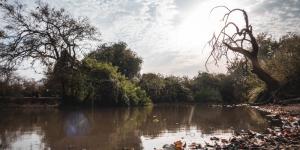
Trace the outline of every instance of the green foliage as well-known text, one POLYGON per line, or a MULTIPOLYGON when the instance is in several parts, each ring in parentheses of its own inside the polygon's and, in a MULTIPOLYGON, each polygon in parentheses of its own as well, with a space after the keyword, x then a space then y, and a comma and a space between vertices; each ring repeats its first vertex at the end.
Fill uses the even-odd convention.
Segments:
MULTIPOLYGON (((281 87, 275 94, 278 99, 284 99, 289 98, 298 97, 300 92, 300 78, 299 80, 300 72, 299 68, 300 64, 300 37, 295 34, 290 33, 282 37, 278 40, 275 40, 266 34, 260 34, 257 38, 258 43, 260 47, 258 58, 259 58, 263 68, 279 81, 281 82, 281 87)), ((228 65, 228 69, 229 75, 234 81, 234 86, 240 89, 234 92, 235 97, 240 97, 245 100, 249 102, 259 102, 268 101, 268 96, 269 94, 266 89, 266 85, 260 80, 257 77, 249 68, 250 64, 245 60, 238 60, 228 65)))
POLYGON ((138 76, 141 68, 142 60, 142 59, 135 54, 132 50, 127 48, 127 44, 123 42, 118 42, 120 43, 114 43, 111 45, 104 44, 100 46, 99 46, 97 50, 90 53, 88 57, 93 58, 100 62, 110 63, 114 66, 117 66, 119 71, 120 72, 130 79, 131 79, 138 76))
POLYGON ((49 80, 57 86, 53 86, 60 91, 64 88, 66 94, 63 98, 65 104, 85 104, 89 105, 92 103, 99 106, 107 105, 114 106, 126 106, 147 105, 151 103, 151 101, 144 90, 143 90, 132 82, 128 80, 125 76, 118 72, 118 69, 110 64, 106 63, 98 62, 97 60, 86 57, 77 67, 62 67, 66 64, 70 64, 65 61, 62 63, 56 64, 57 68, 64 69, 64 73, 59 73, 59 69, 55 69, 50 77, 53 80, 49 80), (62 84, 56 83, 60 81, 64 81, 62 84), (63 87, 59 86, 63 85, 63 87))
POLYGON ((271 36, 270 36, 265 33, 260 33, 257 37, 257 41, 259 45, 258 58, 261 59, 266 59, 271 58, 275 51, 273 50, 276 49, 279 47, 279 43, 278 42, 273 40, 271 36))
POLYGON ((273 43, 278 43, 278 46, 271 50, 273 51, 272 56, 268 59, 262 60, 266 63, 264 67, 270 72, 282 83, 282 87, 280 89, 278 93, 278 97, 281 99, 291 98, 298 97, 300 92, 300 78, 299 80, 300 74, 300 39, 299 35, 298 35, 291 33, 286 34, 288 35, 282 36, 278 41, 273 41, 273 43))
POLYGON ((227 75, 221 74, 216 75, 207 73, 200 73, 192 79, 185 77, 181 78, 181 77, 172 76, 164 77, 158 74, 149 73, 147 74, 143 74, 140 82, 140 86, 144 89, 154 102, 188 102, 215 103, 226 102, 228 103, 233 102, 237 102, 237 101, 234 95, 234 81, 231 77, 227 75))
POLYGON ((48 79, 46 85, 48 85, 48 88, 62 97, 63 103, 76 103, 80 101, 78 97, 80 91, 82 91, 78 88, 81 87, 82 82, 82 74, 80 70, 80 62, 78 61, 73 57, 66 51, 61 51, 61 56, 57 61, 52 70, 49 70, 48 75, 48 79))
POLYGON ((151 103, 151 101, 146 92, 139 87, 128 80, 122 80, 121 83, 121 87, 123 91, 125 96, 129 99, 130 105, 146 105, 151 103))
POLYGON ((234 95, 234 91, 239 90, 235 87, 234 86, 234 81, 232 77, 227 75, 222 74, 218 74, 216 77, 219 81, 218 85, 219 87, 219 92, 222 100, 226 103, 236 103, 240 102, 240 99, 236 98, 234 95))
POLYGON ((233 99, 237 102, 246 102, 250 101, 254 102, 253 97, 258 97, 259 93, 252 90, 256 88, 264 89, 265 90, 266 88, 264 83, 256 77, 256 75, 252 73, 248 66, 249 65, 251 65, 246 62, 248 61, 240 60, 235 60, 235 61, 228 65, 228 74, 229 72, 228 78, 233 81, 232 82, 232 87, 233 99))
POLYGON ((125 106, 134 105, 132 106, 139 105, 146 105, 152 102, 151 101, 144 90, 139 87, 127 79, 125 76, 118 72, 117 68, 110 64, 98 62, 94 59, 86 58, 83 62, 83 69, 86 75, 87 88, 85 89, 90 89, 88 93, 89 98, 85 98, 95 100, 96 103, 100 105, 127 105, 125 106))
POLYGON ((269 59, 265 59, 265 68, 266 68, 271 72, 280 80, 286 82, 293 77, 299 76, 300 72, 299 66, 300 64, 300 50, 299 52, 300 46, 300 38, 298 35, 292 34, 288 34, 280 38, 279 42, 273 41, 273 43, 278 43, 278 46, 271 50, 273 51, 272 55, 269 59))
POLYGON ((210 103, 218 102, 222 102, 222 97, 220 91, 218 89, 208 88, 204 88, 200 90, 195 92, 194 96, 195 100, 195 101, 199 102, 210 103))
POLYGON ((187 101, 185 102, 193 101, 192 91, 184 85, 182 81, 183 81, 182 78, 177 77, 173 76, 170 76, 165 78, 165 91, 164 89, 165 94, 163 97, 164 101, 171 102, 182 102, 187 101))
POLYGON ((261 87, 254 87, 250 89, 248 96, 248 102, 252 103, 257 102, 259 102, 257 101, 261 98, 259 97, 264 91, 265 93, 265 88, 261 87))
POLYGON ((194 94, 194 97, 195 101, 200 102, 220 102, 223 100, 222 97, 220 90, 221 90, 220 81, 220 79, 216 76, 212 74, 204 73, 199 73, 192 81, 191 86, 192 84, 192 90, 194 94))
POLYGON ((41 94, 43 94, 44 86, 43 84, 39 84, 42 82, 38 82, 32 79, 33 80, 29 80, 22 78, 15 73, 13 72, 12 72, 8 74, 7 75, 5 78, 1 77, 0 80, 0 99, 3 98, 8 97, 6 98, 13 97, 32 97, 45 96, 41 94))
POLYGON ((147 74, 143 74, 139 84, 144 89, 154 102, 189 102, 193 101, 193 98, 191 90, 184 84, 185 79, 178 77, 172 76, 166 77, 162 77, 164 76, 157 74, 149 73, 147 74))
POLYGON ((159 75, 160 74, 149 73, 147 74, 143 74, 140 80, 139 84, 141 87, 141 88, 145 90, 151 98, 153 102, 157 102, 162 101, 163 93, 165 88, 165 84, 163 76, 159 75))

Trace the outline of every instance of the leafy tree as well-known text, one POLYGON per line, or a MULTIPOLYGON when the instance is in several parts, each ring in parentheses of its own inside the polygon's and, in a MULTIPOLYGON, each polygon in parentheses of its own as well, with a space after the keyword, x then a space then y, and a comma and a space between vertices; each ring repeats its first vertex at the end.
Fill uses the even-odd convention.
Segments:
POLYGON ((279 43, 275 40, 272 39, 272 36, 269 35, 265 33, 261 33, 256 36, 258 37, 256 37, 259 48, 258 54, 258 58, 262 61, 267 60, 265 59, 270 59, 274 54, 275 50, 279 47, 279 43))
POLYGON ((231 76, 223 74, 220 74, 216 75, 216 77, 218 80, 219 91, 222 98, 223 102, 228 103, 236 103, 243 102, 243 98, 242 100, 241 97, 236 97, 235 95, 235 91, 239 91, 239 87, 235 86, 234 80, 231 76))
POLYGON ((157 102, 162 101, 162 99, 164 92, 165 86, 164 77, 158 74, 150 73, 146 73, 148 74, 143 74, 140 80, 139 86, 140 85, 142 89, 144 89, 151 98, 153 102, 157 102))
POLYGON ((300 51, 299 53, 300 45, 300 39, 299 35, 292 33, 288 33, 280 38, 278 41, 273 40, 270 44, 265 44, 268 45, 272 45, 276 44, 276 47, 272 47, 271 52, 272 50, 272 52, 269 58, 265 59, 264 60, 264 68, 273 74, 275 78, 281 82, 282 86, 279 90, 279 98, 283 99, 288 98, 295 97, 299 96, 300 82, 299 76, 300 74, 300 68, 299 70, 300 62, 300 51))
POLYGON ((193 98, 191 90, 185 86, 184 85, 181 78, 180 77, 170 76, 169 77, 165 77, 164 81, 165 83, 165 87, 164 91, 163 100, 167 102, 185 102, 183 101, 189 102, 193 101, 193 98))
POLYGON ((222 99, 219 88, 219 81, 213 74, 205 73, 205 72, 203 73, 199 72, 198 76, 194 77, 191 84, 192 86, 191 90, 192 89, 195 101, 202 102, 218 102, 222 101, 222 99))
POLYGON ((104 44, 98 47, 98 49, 89 54, 89 57, 93 58, 100 62, 110 63, 114 66, 117 66, 119 71, 123 74, 130 79, 131 79, 138 76, 141 69, 142 60, 141 58, 137 56, 137 54, 130 49, 127 48, 127 44, 123 42, 118 42, 120 43, 113 43, 112 45, 104 44))
MULTIPOLYGON (((296 97, 298 96, 300 84, 299 75, 299 67, 300 62, 299 58, 300 56, 298 51, 299 47, 300 39, 298 35, 292 33, 288 33, 287 35, 283 36, 278 40, 274 40, 269 35, 262 33, 257 36, 257 40, 258 44, 261 49, 258 55, 263 68, 267 71, 272 73, 273 77, 282 83, 282 85, 278 91, 276 96, 281 99, 296 97)), ((234 91, 234 97, 240 97, 251 102, 255 102, 266 101, 270 98, 267 94, 264 88, 264 84, 247 66, 249 66, 246 61, 241 60, 237 60, 229 64, 228 69, 229 77, 233 79, 235 89, 240 89, 234 91)))
POLYGON ((95 100, 97 104, 102 105, 146 105, 152 102, 151 101, 144 90, 139 87, 130 81, 123 75, 118 72, 117 68, 111 65, 106 63, 98 62, 94 59, 87 58, 83 60, 83 64, 82 69, 85 75, 85 81, 86 85, 82 87, 87 90, 88 88, 85 99, 95 100))
POLYGON ((276 44, 277 46, 272 48, 271 50, 272 52, 269 58, 264 60, 265 64, 265 68, 269 70, 271 72, 273 72, 276 78, 281 81, 286 82, 290 79, 293 79, 299 75, 300 71, 299 67, 298 67, 300 63, 300 51, 299 53, 300 45, 300 37, 297 35, 292 33, 288 33, 290 34, 285 35, 280 38, 278 42, 277 41, 273 41, 265 45, 272 45, 276 44))
POLYGON ((147 74, 143 74, 139 84, 140 85, 142 89, 144 89, 154 102, 189 102, 193 101, 192 91, 187 87, 186 82, 187 79, 174 76, 163 77, 162 75, 158 74, 149 73, 147 74))
MULTIPOLYGON (((66 85, 67 89, 66 93, 67 95, 64 101, 66 105, 75 104, 83 104, 88 105, 93 104, 97 106, 103 106, 107 105, 112 106, 128 106, 147 105, 151 103, 151 101, 145 91, 129 80, 123 75, 118 71, 117 67, 111 65, 111 64, 100 62, 92 58, 86 57, 74 68, 66 67, 56 67, 59 69, 63 68, 65 73, 60 76, 54 75, 58 73, 51 74, 48 78, 49 79, 47 83, 48 87, 51 87, 54 92, 58 85, 52 83, 58 83, 52 80, 56 80, 56 78, 64 78, 64 85, 66 85)), ((57 63, 57 65, 68 66, 65 60, 61 63, 57 63)), ((53 70, 58 72, 60 71, 55 69, 53 70)), ((76 64, 75 62, 70 64, 76 64)), ((61 79, 58 81, 62 81, 61 79)))
POLYGON ((63 98, 63 102, 68 103, 69 100, 73 100, 77 97, 74 96, 78 94, 75 93, 78 92, 77 88, 81 86, 80 83, 82 74, 80 68, 80 62, 73 57, 66 51, 62 51, 61 57, 59 58, 54 66, 53 70, 48 72, 51 81, 56 89, 58 94, 60 94, 63 98))
POLYGON ((215 78, 213 74, 211 74, 204 72, 203 73, 199 72, 197 76, 193 79, 193 88, 196 89, 200 89, 206 87, 217 88, 218 84, 218 80, 215 78))

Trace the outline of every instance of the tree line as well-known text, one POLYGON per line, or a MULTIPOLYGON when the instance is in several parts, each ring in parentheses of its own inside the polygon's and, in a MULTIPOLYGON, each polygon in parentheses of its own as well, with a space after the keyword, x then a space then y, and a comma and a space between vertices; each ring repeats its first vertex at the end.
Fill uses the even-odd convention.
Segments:
POLYGON ((1 76, 3 96, 7 95, 7 89, 13 85, 9 76, 13 70, 17 69, 17 66, 25 61, 28 61, 33 63, 38 62, 46 68, 45 77, 43 84, 45 87, 47 95, 51 96, 56 95, 62 98, 62 104, 71 104, 94 103, 100 105, 145 105, 151 102, 144 90, 143 90, 130 79, 135 77, 140 70, 141 58, 137 57, 135 53, 128 49, 126 43, 102 44, 95 50, 89 49, 85 46, 92 42, 99 42, 99 34, 95 27, 90 24, 87 18, 75 18, 63 9, 59 9, 53 8, 46 3, 38 1, 34 9, 26 9, 22 3, 16 2, 1 1, 0 6, 3 17, 3 28, 1 28, 1 52, 0 52, 2 76, 1 76), (88 54, 83 52, 89 50, 88 54), (84 59, 79 59, 82 55, 84 59))

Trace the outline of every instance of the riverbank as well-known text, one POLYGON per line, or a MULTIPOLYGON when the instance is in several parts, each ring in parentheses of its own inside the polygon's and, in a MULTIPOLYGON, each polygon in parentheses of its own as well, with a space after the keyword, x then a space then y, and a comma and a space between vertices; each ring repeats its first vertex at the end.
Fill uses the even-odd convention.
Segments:
POLYGON ((37 107, 59 107, 59 104, 60 98, 56 97, 3 97, 5 98, 0 98, 0 107, 22 107, 26 108, 37 107))
POLYGON ((299 115, 300 113, 300 104, 294 104, 282 105, 266 104, 268 105, 256 106, 251 106, 262 111, 270 113, 274 115, 288 115, 286 114, 295 115, 299 115))
MULTIPOLYGON (((210 141, 205 141, 206 145, 202 145, 196 142, 188 145, 182 141, 174 141, 174 143, 170 145, 167 144, 161 149, 166 150, 180 150, 193 149, 197 150, 208 149, 300 149, 300 104, 278 105, 269 104, 267 105, 256 106, 242 105, 244 107, 251 107, 259 110, 263 112, 268 113, 267 117, 269 122, 273 124, 263 132, 257 132, 249 130, 235 131, 233 136, 228 139, 223 139, 216 137, 210 138, 210 141)), ((233 107, 239 107, 237 106, 230 106, 233 107)), ((224 107, 229 107, 228 105, 224 107)))

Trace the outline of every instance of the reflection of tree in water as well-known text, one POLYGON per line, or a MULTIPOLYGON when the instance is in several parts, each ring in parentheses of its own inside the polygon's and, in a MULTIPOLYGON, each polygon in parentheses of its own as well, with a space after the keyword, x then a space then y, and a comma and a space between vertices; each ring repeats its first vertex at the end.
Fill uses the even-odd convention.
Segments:
POLYGON ((148 115, 150 115, 152 110, 152 107, 147 107, 143 108, 139 108, 129 109, 128 113, 122 117, 121 121, 119 125, 114 132, 110 135, 109 139, 115 143, 114 148, 115 149, 120 149, 120 147, 128 147, 137 149, 141 149, 141 140, 140 142, 141 131, 139 130, 143 124, 145 124, 148 115))
POLYGON ((215 130, 227 130, 232 128, 236 130, 247 129, 258 131, 262 129, 265 129, 268 125, 262 115, 257 111, 250 108, 243 107, 235 108, 217 108, 201 107, 203 108, 198 108, 195 114, 192 122, 204 133, 207 134, 211 133, 215 130))
POLYGON ((120 108, 114 109, 103 108, 103 109, 94 111, 86 110, 81 111, 73 110, 75 111, 43 110, 12 110, 0 113, 1 118, 0 123, 0 131, 1 145, 0 149, 9 148, 14 141, 26 133, 34 132, 34 131, 39 130, 40 134, 43 138, 41 142, 45 144, 46 147, 50 147, 53 149, 65 149, 69 147, 80 148, 86 148, 95 149, 99 148, 108 149, 118 149, 121 147, 132 147, 139 149, 141 145, 139 127, 145 122, 147 117, 151 112, 151 108, 135 108, 131 109, 127 108, 120 108))
POLYGON ((171 131, 175 131, 179 128, 184 126, 188 120, 190 106, 186 105, 169 105, 165 104, 167 105, 161 105, 154 107, 151 116, 150 115, 146 122, 142 127, 142 130, 144 135, 155 136, 153 137, 158 136, 161 132, 167 130, 171 131), (156 122, 154 121, 157 120, 156 122))
POLYGON ((253 109, 244 107, 234 108, 214 108, 203 106, 179 105, 172 105, 161 109, 158 107, 154 108, 152 114, 160 121, 154 124, 152 119, 148 119, 146 123, 142 128, 144 134, 149 136, 156 137, 163 131, 175 132, 182 128, 195 127, 199 130, 204 134, 210 134, 217 130, 220 131, 228 131, 233 129, 238 130, 245 129, 249 129, 257 131, 264 129, 268 126, 268 124, 261 113, 253 109))
POLYGON ((208 134, 218 130, 231 130, 231 127, 238 129, 248 129, 257 130, 266 128, 267 124, 265 120, 261 114, 255 110, 247 108, 212 108, 200 106, 182 105, 158 105, 158 106, 146 108, 102 108, 94 111, 90 110, 71 110, 65 111, 53 109, 49 110, 21 110, 1 111, 0 130, 1 145, 0 149, 9 148, 11 143, 26 132, 37 131, 42 137, 42 142, 47 147, 51 147, 51 149, 66 149, 68 145, 78 149, 82 148, 95 149, 100 147, 103 149, 118 149, 125 147, 140 149, 141 145, 140 135, 144 135, 154 137, 158 136, 164 131, 176 132, 181 128, 197 127, 204 134, 208 134))
POLYGON ((48 116, 55 114, 57 112, 54 110, 49 111, 45 110, 44 109, 41 113, 39 110, 18 110, 12 109, 14 110, 2 110, 0 114, 1 119, 0 120, 0 149, 11 149, 11 143, 17 142, 15 141, 23 135, 28 134, 36 134, 41 137, 43 141, 44 139, 44 134, 42 128, 48 123, 41 119, 46 118, 48 113, 48 116))

